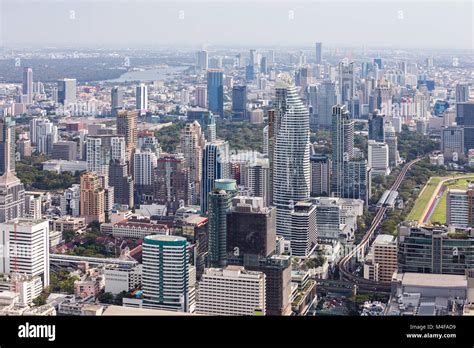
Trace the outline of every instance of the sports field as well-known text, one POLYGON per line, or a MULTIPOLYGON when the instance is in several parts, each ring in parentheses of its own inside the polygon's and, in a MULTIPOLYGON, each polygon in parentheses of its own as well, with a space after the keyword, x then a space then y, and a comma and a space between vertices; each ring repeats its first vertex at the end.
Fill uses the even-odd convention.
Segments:
POLYGON ((418 221, 421 217, 429 201, 436 189, 438 185, 442 178, 440 177, 432 177, 420 192, 418 197, 410 213, 407 218, 407 220, 414 220, 418 221))

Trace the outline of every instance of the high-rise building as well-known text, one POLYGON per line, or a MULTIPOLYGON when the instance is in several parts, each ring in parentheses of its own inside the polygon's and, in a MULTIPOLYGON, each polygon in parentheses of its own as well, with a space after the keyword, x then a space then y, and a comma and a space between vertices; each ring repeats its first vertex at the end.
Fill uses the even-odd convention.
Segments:
POLYGON ((380 234, 376 238, 372 246, 372 251, 368 256, 364 265, 364 277, 372 280, 386 282, 391 282, 393 275, 397 270, 397 256, 398 250, 396 238, 392 235, 380 234))
POLYGON ((268 206, 270 201, 270 185, 271 187, 270 176, 269 162, 268 158, 257 158, 257 159, 250 161, 246 163, 241 171, 240 183, 245 187, 250 188, 253 196, 262 198, 264 206, 268 206))
POLYGON ((200 125, 196 120, 194 122, 186 124, 185 128, 181 130, 180 137, 180 150, 183 154, 185 159, 186 167, 189 168, 189 181, 190 185, 189 198, 189 204, 195 205, 199 202, 202 173, 202 152, 205 145, 205 138, 200 125))
POLYGON ((214 182, 218 179, 225 179, 230 177, 229 159, 229 145, 227 141, 217 140, 214 142, 206 143, 203 151, 202 164, 202 175, 200 195, 201 195, 200 204, 202 214, 207 214, 209 194, 214 188, 214 182))
POLYGON ((332 178, 331 190, 334 196, 339 197, 344 197, 343 187, 344 181, 344 164, 353 158, 354 138, 354 122, 351 118, 349 113, 345 105, 337 105, 332 108, 332 178))
POLYGON ((143 307, 176 311, 189 312, 193 310, 194 304, 190 300, 190 276, 189 272, 190 268, 187 247, 187 242, 185 238, 177 236, 155 235, 146 236, 142 245, 142 275, 143 307))
POLYGON ((0 176, 0 222, 2 222, 14 219, 23 217, 25 209, 24 203, 25 204, 24 198, 25 192, 24 186, 18 178, 10 171, 6 171, 3 175, 0 176))
POLYGON ((303 91, 304 91, 309 84, 311 84, 312 80, 312 71, 311 67, 307 66, 298 69, 295 73, 295 84, 296 86, 300 86, 303 91))
POLYGON ((153 185, 156 171, 157 163, 157 158, 155 153, 148 149, 146 150, 137 150, 134 154, 133 166, 134 166, 133 176, 136 196, 141 202, 143 195, 151 195, 153 191, 153 185))
POLYGON ((308 85, 304 90, 304 99, 305 105, 309 108, 310 116, 310 129, 313 130, 318 130, 319 126, 318 115, 317 116, 318 108, 317 110, 318 104, 318 98, 317 100, 318 92, 318 86, 316 85, 308 85))
POLYGON ((110 135, 96 135, 94 136, 87 136, 86 143, 86 152, 87 170, 90 172, 94 172, 102 176, 108 176, 109 166, 110 161, 114 160, 125 161, 126 157, 126 144, 124 136, 110 135))
POLYGON ((317 107, 318 123, 318 127, 330 128, 332 123, 332 107, 337 104, 337 96, 336 85, 333 81, 325 80, 320 85, 318 88, 317 97, 317 107))
POLYGON ((266 315, 266 310, 265 281, 266 277, 263 272, 247 271, 243 266, 228 266, 225 268, 212 268, 205 270, 199 285, 198 299, 196 310, 197 314, 234 316, 235 315, 242 316, 266 315))
POLYGON ((466 270, 474 267, 474 239, 470 234, 468 230, 462 229, 458 229, 451 234, 449 229, 445 226, 420 227, 414 226, 403 226, 399 227, 398 239, 398 272, 432 273, 443 274, 465 274, 466 270))
POLYGON ((291 244, 290 242, 292 256, 305 257, 309 256, 316 246, 317 242, 316 219, 316 206, 309 202, 298 202, 294 204, 291 214, 291 244))
POLYGON ((124 93, 122 88, 120 87, 113 87, 111 90, 111 112, 112 116, 117 116, 119 110, 123 109, 124 104, 123 99, 123 95, 124 93))
POLYGON ((354 63, 344 62, 339 63, 339 88, 340 100, 342 104, 349 106, 350 102, 353 98, 355 94, 355 78, 354 63))
POLYGON ((52 154, 53 146, 58 140, 58 130, 57 126, 53 124, 50 120, 46 119, 41 119, 33 123, 36 124, 36 128, 35 132, 37 149, 36 147, 37 153, 49 155, 52 154))
POLYGON ((63 78, 65 79, 58 80, 57 84, 58 86, 58 103, 65 105, 63 106, 65 107, 76 103, 76 92, 77 94, 76 88, 77 90, 76 83, 77 83, 76 79, 63 78))
POLYGON ((100 182, 97 174, 93 173, 85 173, 81 176, 80 189, 80 210, 81 216, 85 218, 85 223, 88 224, 95 221, 101 223, 105 222, 105 193, 100 182))
POLYGON ((9 116, 5 116, 2 118, 0 118, 0 175, 2 175, 6 172, 15 172, 15 161, 16 159, 15 154, 16 150, 15 143, 15 122, 13 118, 9 116))
POLYGON ((209 194, 209 211, 208 215, 209 223, 209 264, 213 267, 223 267, 227 265, 227 213, 231 207, 232 200, 238 193, 236 182, 234 179, 216 179, 213 190, 209 194))
POLYGON ((263 257, 269 256, 275 252, 276 244, 276 232, 275 207, 265 207, 263 203, 263 199, 259 197, 250 197, 238 196, 232 199, 230 208, 227 214, 227 250, 229 258, 247 255, 253 255, 263 257))
POLYGON ((223 70, 219 69, 209 69, 207 72, 207 86, 208 104, 208 108, 211 112, 219 114, 222 118, 224 115, 224 103, 223 74, 223 70))
POLYGON ((234 86, 232 90, 232 119, 237 120, 245 120, 248 118, 247 111, 247 86, 243 85, 244 86, 234 86))
POLYGON ((132 111, 123 111, 118 113, 116 121, 117 129, 117 135, 121 135, 125 138, 125 142, 127 155, 127 161, 131 162, 133 154, 136 148, 137 144, 137 113, 132 111))
POLYGON ((74 141, 59 141, 55 143, 54 142, 52 149, 52 158, 54 159, 72 161, 76 161, 77 159, 77 143, 74 141))
POLYGON ((341 207, 337 203, 336 199, 328 198, 326 199, 318 199, 316 203, 316 216, 317 236, 319 240, 327 241, 328 240, 335 240, 339 239, 340 226, 341 218, 341 207))
POLYGON ((453 226, 460 227, 474 227, 474 188, 471 188, 467 190, 457 189, 449 189, 447 194, 446 207, 446 223, 453 226))
POLYGON ((255 70, 255 66, 253 65, 247 65, 245 71, 245 79, 247 82, 251 82, 255 80, 256 76, 255 70))
POLYGON ((461 84, 457 84, 456 86, 455 95, 455 99, 456 103, 462 103, 467 102, 469 101, 470 93, 470 88, 469 84, 463 83, 461 84))
POLYGON ((443 154, 445 160, 450 161, 464 158, 465 147, 464 146, 464 128, 457 126, 443 128, 441 138, 441 150, 443 154))
POLYGON ((321 154, 314 154, 310 156, 311 170, 311 196, 319 197, 320 196, 329 196, 330 192, 331 174, 331 159, 327 155, 321 154))
POLYGON ((182 206, 187 205, 189 201, 189 171, 186 166, 184 156, 181 154, 162 154, 158 160, 154 184, 153 199, 156 203, 166 205, 169 213, 174 214, 175 211, 182 206))
POLYGON ((76 184, 73 184, 72 187, 65 189, 64 192, 60 198, 61 216, 68 215, 76 217, 80 216, 80 185, 76 184))
POLYGON ((109 165, 109 173, 108 178, 109 182, 108 184, 114 188, 114 202, 119 204, 128 206, 130 208, 134 208, 134 184, 133 177, 129 175, 128 164, 122 161, 118 160, 112 160, 109 165))
POLYGON ((207 108, 207 87, 205 86, 197 86, 195 90, 195 105, 202 108, 207 108))
POLYGON ((320 42, 316 42, 315 46, 316 48, 316 58, 315 60, 316 64, 321 64, 322 62, 322 43, 320 42))
POLYGON ((389 164, 392 169, 398 165, 399 159, 398 144, 398 140, 395 129, 391 123, 387 123, 384 127, 385 139, 385 143, 387 144, 389 151, 389 164))
POLYGON ((291 241, 291 203, 308 200, 310 193, 310 153, 309 130, 309 113, 298 96, 295 86, 276 87, 275 112, 275 118, 272 132, 274 139, 274 148, 272 152, 273 190, 273 204, 276 208, 276 218, 277 234, 291 241))
POLYGON ((379 112, 374 112, 373 114, 372 112, 368 122, 369 126, 368 138, 369 140, 373 140, 379 142, 384 142, 385 140, 385 134, 384 129, 385 119, 384 115, 377 113, 379 112))
POLYGON ((145 84, 141 84, 136 87, 136 109, 140 115, 145 115, 148 110, 148 89, 146 85, 145 84))
POLYGON ((206 71, 208 68, 208 52, 204 50, 200 51, 198 51, 196 55, 196 64, 199 69, 206 71))
POLYGON ((456 121, 457 125, 464 128, 464 146, 467 151, 474 148, 474 101, 469 101, 471 102, 459 103, 456 106, 457 112, 456 121))
POLYGON ((190 121, 195 121, 195 120, 199 123, 204 134, 205 138, 207 142, 214 142, 216 139, 216 126, 215 119, 214 115, 210 112, 204 109, 193 109, 187 111, 187 120, 190 121))
POLYGON ((362 200, 366 204, 368 204, 368 200, 370 197, 371 188, 370 177, 369 173, 371 168, 368 168, 367 161, 362 158, 355 158, 351 160, 343 163, 343 180, 342 193, 341 197, 346 198, 354 199, 358 199, 362 200))
POLYGON ((384 176, 389 175, 390 171, 389 162, 389 149, 386 143, 377 142, 373 140, 369 140, 368 145, 368 164, 371 169, 372 176, 377 176, 379 175, 384 176))
POLYGON ((17 217, 9 221, 0 223, 0 234, 4 250, 0 259, 0 266, 1 272, 5 274, 18 273, 30 276, 40 276, 44 288, 50 285, 50 274, 49 251, 50 246, 49 233, 49 222, 46 220, 39 220, 20 218, 17 217))
POLYGON ((28 67, 24 67, 23 69, 22 86, 22 92, 26 97, 27 104, 31 104, 33 101, 33 72, 32 68, 28 67))

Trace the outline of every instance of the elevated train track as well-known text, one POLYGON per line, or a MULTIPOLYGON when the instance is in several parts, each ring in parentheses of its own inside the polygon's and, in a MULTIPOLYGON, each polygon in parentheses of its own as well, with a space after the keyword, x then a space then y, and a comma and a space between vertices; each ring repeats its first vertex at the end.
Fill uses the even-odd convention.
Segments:
POLYGON ((414 164, 421 160, 420 157, 405 164, 389 191, 390 193, 384 194, 385 198, 384 202, 378 202, 378 209, 370 227, 359 244, 340 260, 339 265, 339 271, 341 280, 348 281, 356 285, 359 289, 383 292, 390 292, 391 288, 390 282, 378 282, 360 277, 352 273, 350 269, 350 265, 353 258, 357 256, 365 256, 375 235, 382 222, 389 207, 386 203, 392 191, 393 192, 397 192, 406 174, 414 164))

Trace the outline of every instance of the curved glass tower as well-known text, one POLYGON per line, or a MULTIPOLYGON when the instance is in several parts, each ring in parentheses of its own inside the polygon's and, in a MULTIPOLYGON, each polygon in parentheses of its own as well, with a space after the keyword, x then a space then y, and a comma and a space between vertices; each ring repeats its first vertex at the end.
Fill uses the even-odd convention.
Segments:
POLYGON ((273 203, 276 208, 276 228, 277 234, 283 236, 286 240, 291 240, 291 211, 295 203, 308 200, 310 196, 310 146, 309 113, 297 93, 296 87, 280 84, 276 89, 274 138, 275 140, 273 156, 273 203))

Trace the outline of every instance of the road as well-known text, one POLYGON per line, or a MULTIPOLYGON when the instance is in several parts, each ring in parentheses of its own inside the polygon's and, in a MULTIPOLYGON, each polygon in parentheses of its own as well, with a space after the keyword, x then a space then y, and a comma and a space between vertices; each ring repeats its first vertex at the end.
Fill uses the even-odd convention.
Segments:
MULTIPOLYGON (((339 265, 339 269, 341 280, 347 280, 357 285, 359 289, 384 292, 390 292, 391 286, 390 282, 378 282, 354 275, 348 268, 348 266, 353 257, 359 254, 364 255, 366 250, 370 247, 370 243, 375 233, 381 224, 387 210, 387 207, 383 206, 378 209, 370 227, 358 245, 340 260, 339 265)), ((389 190, 398 191, 400 185, 409 169, 422 158, 418 158, 409 162, 404 165, 397 178, 389 190)))

